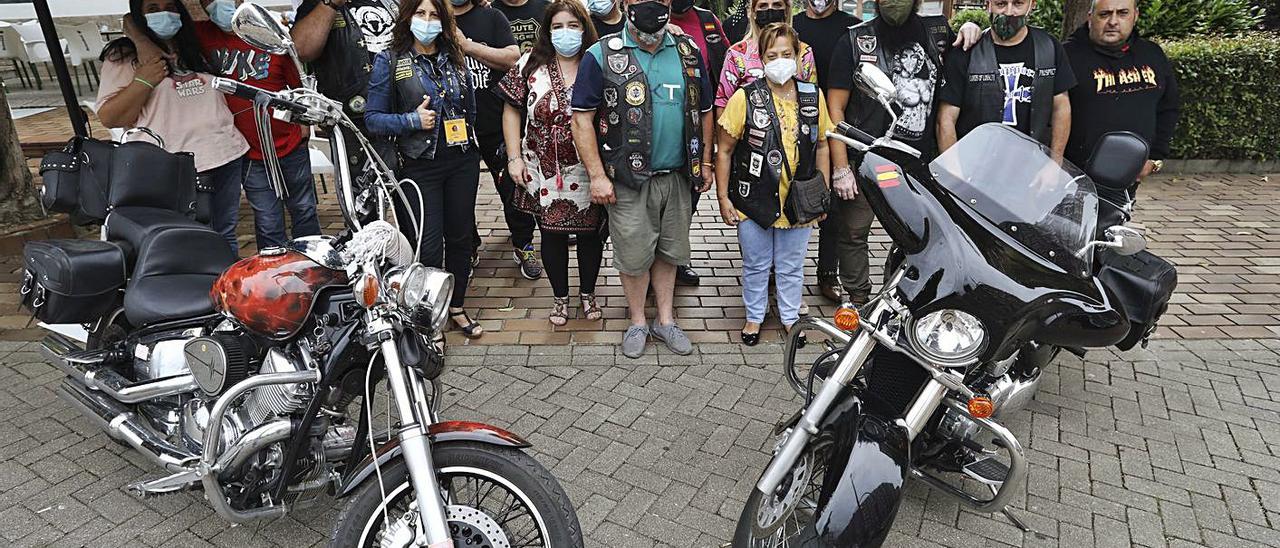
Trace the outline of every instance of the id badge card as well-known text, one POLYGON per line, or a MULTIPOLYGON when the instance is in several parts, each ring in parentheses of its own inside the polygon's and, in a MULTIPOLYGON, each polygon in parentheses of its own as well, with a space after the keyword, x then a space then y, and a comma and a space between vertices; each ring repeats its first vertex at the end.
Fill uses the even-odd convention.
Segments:
POLYGON ((457 118, 444 121, 444 133, 447 146, 453 146, 464 145, 468 143, 467 124, 465 118, 457 118))

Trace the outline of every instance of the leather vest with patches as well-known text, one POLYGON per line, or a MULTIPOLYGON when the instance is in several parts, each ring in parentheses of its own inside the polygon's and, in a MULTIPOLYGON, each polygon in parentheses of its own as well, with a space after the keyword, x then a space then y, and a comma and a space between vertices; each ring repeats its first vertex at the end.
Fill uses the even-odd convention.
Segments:
MULTIPOLYGON (((596 111, 595 121, 597 125, 602 162, 611 181, 636 189, 652 178, 651 149, 653 134, 653 110, 647 78, 632 50, 624 47, 621 32, 603 37, 600 41, 604 65, 603 103, 596 111)), ((702 153, 700 100, 701 96, 700 53, 691 39, 681 36, 673 36, 683 69, 685 88, 685 121, 682 139, 687 144, 684 171, 691 182, 701 174, 701 157, 702 153)))
POLYGON ((708 55, 709 65, 706 69, 711 72, 712 83, 718 84, 729 46, 718 32, 715 17, 711 11, 696 6, 692 8, 698 16, 703 33, 708 55))
MULTIPOLYGON (((766 79, 758 79, 742 88, 747 100, 744 131, 734 150, 729 196, 736 209, 760 226, 766 228, 771 227, 782 214, 779 186, 784 171, 785 151, 780 119, 776 113, 772 95, 766 79)), ((819 124, 819 92, 815 84, 796 80, 798 111, 798 165, 790 166, 793 177, 804 177, 815 169, 819 124)))
MULTIPOLYGON (((431 108, 437 110, 436 125, 432 130, 421 130, 396 137, 396 148, 402 157, 413 159, 433 159, 437 149, 437 143, 444 139, 444 124, 446 120, 462 117, 466 119, 469 145, 475 144, 476 107, 469 77, 464 70, 447 61, 440 64, 442 74, 438 77, 441 82, 454 81, 453 87, 463 94, 464 112, 452 111, 439 93, 432 96, 431 108)), ((385 52, 390 58, 391 73, 395 98, 396 112, 408 113, 416 111, 427 91, 422 79, 429 78, 424 71, 431 70, 430 61, 424 56, 413 53, 400 54, 385 52)))
MULTIPOLYGON (((957 136, 962 137, 977 126, 991 122, 1000 122, 1003 118, 1005 99, 1004 85, 1001 80, 992 32, 987 30, 971 52, 966 85, 957 126, 957 136)), ((1029 118, 1030 136, 1046 145, 1050 145, 1052 136, 1050 129, 1056 73, 1055 45, 1052 37, 1040 28, 1028 27, 1029 35, 1026 39, 1032 40, 1034 51, 1034 76, 1029 118)))
MULTIPOLYGON (((890 118, 878 101, 854 87, 845 109, 845 121, 872 135, 879 136, 887 132, 890 118)), ((872 19, 851 27, 849 34, 854 59, 858 62, 848 69, 856 73, 859 62, 874 62, 886 75, 894 74, 888 55, 875 33, 875 24, 872 19)), ((938 97, 945 82, 942 60, 951 45, 951 33, 946 19, 941 16, 919 16, 928 36, 927 42, 921 44, 930 61, 938 70, 939 77, 935 83, 933 97, 938 97)), ((932 151, 921 151, 930 156, 934 155, 932 151)))
MULTIPOLYGON (((309 63, 311 71, 316 75, 318 91, 328 97, 341 102, 349 113, 359 116, 363 114, 373 55, 369 53, 363 33, 355 21, 355 16, 349 4, 339 7, 321 54, 309 63)), ((387 6, 394 19, 395 2, 389 3, 384 0, 383 5, 387 6)))

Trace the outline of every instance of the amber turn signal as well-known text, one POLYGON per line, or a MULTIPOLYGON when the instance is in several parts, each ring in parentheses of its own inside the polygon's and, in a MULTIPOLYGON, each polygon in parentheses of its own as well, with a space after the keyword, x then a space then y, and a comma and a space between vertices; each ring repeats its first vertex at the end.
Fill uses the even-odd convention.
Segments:
POLYGON ((969 400, 967 406, 969 413, 972 417, 984 419, 989 418, 994 414, 994 404, 991 399, 985 396, 976 396, 969 400))
POLYGON ((377 278, 372 274, 364 274, 357 282, 355 288, 355 294, 361 305, 367 308, 371 308, 375 303, 377 299, 379 291, 379 286, 377 278))
POLYGON ((852 331, 857 329, 860 322, 860 318, 857 309, 851 306, 841 306, 837 311, 834 317, 834 323, 840 329, 846 331, 852 331))

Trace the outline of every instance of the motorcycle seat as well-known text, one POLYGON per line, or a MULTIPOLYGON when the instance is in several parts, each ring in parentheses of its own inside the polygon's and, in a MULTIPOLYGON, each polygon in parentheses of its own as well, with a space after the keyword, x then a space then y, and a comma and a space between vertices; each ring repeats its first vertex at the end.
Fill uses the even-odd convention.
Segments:
POLYGON ((133 273, 126 287, 124 302, 124 313, 131 325, 140 327, 166 320, 191 318, 212 313, 212 303, 209 293, 214 282, 221 273, 237 259, 224 240, 218 233, 202 225, 191 227, 177 226, 154 231, 142 242, 133 273))
POLYGON ((202 228, 208 230, 207 226, 196 221, 179 212, 163 208, 139 206, 123 206, 112 209, 108 215, 105 222, 107 239, 120 245, 124 250, 128 269, 132 270, 144 242, 150 236, 159 231, 175 227, 202 228))

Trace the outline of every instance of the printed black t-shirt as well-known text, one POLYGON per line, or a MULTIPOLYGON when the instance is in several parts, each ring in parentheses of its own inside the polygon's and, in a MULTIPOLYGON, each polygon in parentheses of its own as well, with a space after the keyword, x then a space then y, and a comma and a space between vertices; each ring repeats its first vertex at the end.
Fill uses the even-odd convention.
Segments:
POLYGON ((505 15, 509 23, 511 33, 522 54, 531 50, 536 40, 546 10, 549 4, 548 0, 526 0, 524 4, 517 6, 511 6, 502 0, 493 1, 492 6, 505 15))
MULTIPOLYGON (((501 131, 502 102, 494 90, 504 72, 492 69, 471 56, 466 56, 466 61, 475 93, 477 108, 477 133, 490 134, 501 131)), ((457 25, 465 36, 475 42, 495 48, 505 48, 516 43, 507 19, 501 12, 494 8, 477 4, 466 13, 456 18, 457 25)))

